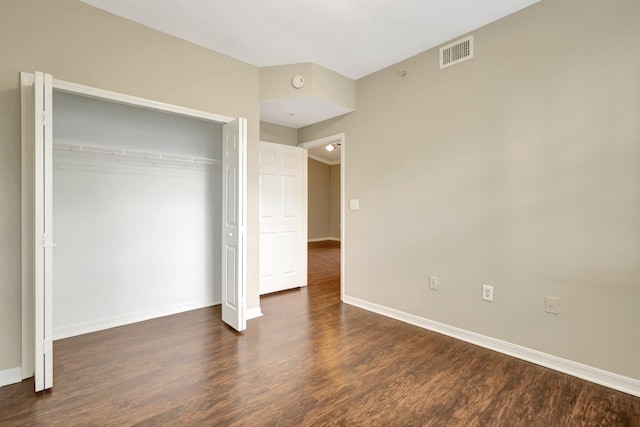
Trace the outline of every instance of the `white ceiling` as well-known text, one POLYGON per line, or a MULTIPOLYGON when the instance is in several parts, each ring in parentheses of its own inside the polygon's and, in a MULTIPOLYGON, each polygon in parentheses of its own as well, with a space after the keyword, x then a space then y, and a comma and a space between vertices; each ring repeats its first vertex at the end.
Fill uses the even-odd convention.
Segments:
POLYGON ((352 110, 340 105, 314 97, 306 97, 302 98, 280 99, 273 99, 261 100, 261 120, 297 129, 305 126, 345 114, 351 112, 352 110))
MULTIPOLYGON (((353 79, 358 79, 508 15, 539 1, 533 0, 268 0, 80 0, 90 5, 254 65, 259 67, 297 63, 312 62, 353 79)), ((309 120, 293 122, 290 127, 300 127, 307 124, 309 120)), ((281 113, 277 113, 277 120, 286 120, 285 113, 281 113)))
POLYGON ((308 148, 308 156, 313 159, 331 165, 341 164, 341 145, 334 145, 335 149, 332 151, 326 151, 326 145, 322 145, 312 148, 308 148))

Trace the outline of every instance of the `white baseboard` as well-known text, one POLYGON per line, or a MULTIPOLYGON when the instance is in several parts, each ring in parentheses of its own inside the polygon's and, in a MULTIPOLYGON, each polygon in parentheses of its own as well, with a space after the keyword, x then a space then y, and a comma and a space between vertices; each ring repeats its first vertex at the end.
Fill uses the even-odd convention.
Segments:
POLYGON ((245 311, 246 320, 249 320, 261 317, 263 314, 261 310, 261 307, 254 307, 256 308, 249 309, 245 311))
POLYGON ((61 339, 112 328, 143 321, 207 307, 221 303, 221 301, 217 301, 213 299, 199 300, 181 304, 122 315, 109 318, 100 319, 85 323, 66 326, 53 329, 53 340, 61 339))
POLYGON ((309 244, 310 243, 314 242, 327 241, 338 241, 342 240, 339 238, 329 237, 325 237, 323 238, 316 238, 308 239, 309 244))
POLYGON ((345 295, 342 299, 345 303, 423 328, 520 359, 564 373, 626 393, 640 397, 640 380, 635 379, 548 354, 511 343, 445 324, 373 303, 345 295))
POLYGON ((8 369, 0 370, 0 387, 8 385, 17 383, 22 381, 22 369, 23 368, 19 367, 8 369))

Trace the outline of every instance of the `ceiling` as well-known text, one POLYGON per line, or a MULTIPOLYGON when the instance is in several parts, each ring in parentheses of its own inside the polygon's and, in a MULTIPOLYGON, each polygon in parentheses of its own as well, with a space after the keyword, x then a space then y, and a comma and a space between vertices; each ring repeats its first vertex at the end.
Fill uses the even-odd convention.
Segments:
POLYGON ((334 151, 326 151, 326 145, 317 146, 317 147, 308 148, 308 156, 313 159, 320 161, 327 164, 332 165, 340 164, 341 160, 341 146, 338 144, 334 144, 334 151))
MULTIPOLYGON (((259 67, 298 63, 312 62, 355 80, 441 44, 535 3, 540 0, 268 0, 80 0, 85 3, 259 67)), ((284 106, 279 104, 275 109, 267 108, 279 120, 285 121, 291 112, 277 112, 284 106)), ((295 121, 289 126, 298 128, 312 120, 320 121, 326 119, 312 116, 308 119, 295 121)), ((285 111, 295 106, 285 105, 285 111)), ((333 106, 323 106, 330 111, 333 106)))
POLYGON ((345 114, 354 111, 346 107, 321 99, 314 97, 304 97, 300 98, 280 99, 268 99, 260 101, 261 120, 296 129, 315 123, 345 114))

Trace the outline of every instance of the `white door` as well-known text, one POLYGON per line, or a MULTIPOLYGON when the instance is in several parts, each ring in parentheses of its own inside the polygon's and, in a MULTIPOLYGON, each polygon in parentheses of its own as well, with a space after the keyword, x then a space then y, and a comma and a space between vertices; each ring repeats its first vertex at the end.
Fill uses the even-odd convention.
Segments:
POLYGON ((52 100, 53 93, 52 86, 52 75, 35 72, 34 93, 34 196, 34 291, 35 359, 34 370, 35 390, 39 391, 53 387, 52 307, 52 263, 53 259, 52 200, 52 100))
POLYGON ((305 187, 306 161, 304 148, 264 142, 260 142, 259 159, 260 208, 260 294, 275 292, 307 285, 307 207, 305 187))
POLYGON ((239 118, 223 126, 222 168, 223 166, 222 181, 223 186, 222 195, 223 202, 222 227, 222 320, 238 331, 246 330, 246 302, 245 263, 246 255, 245 240, 245 181, 244 176, 246 168, 246 119, 239 118))

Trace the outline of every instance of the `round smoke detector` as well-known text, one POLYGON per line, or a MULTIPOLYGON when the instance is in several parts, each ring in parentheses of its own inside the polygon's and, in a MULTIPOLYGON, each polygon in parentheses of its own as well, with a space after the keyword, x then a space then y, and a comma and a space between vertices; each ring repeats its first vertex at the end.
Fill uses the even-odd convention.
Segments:
POLYGON ((291 83, 294 88, 298 89, 304 86, 305 80, 303 76, 301 75, 297 75, 293 77, 291 83))

